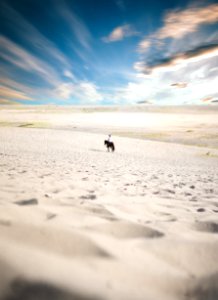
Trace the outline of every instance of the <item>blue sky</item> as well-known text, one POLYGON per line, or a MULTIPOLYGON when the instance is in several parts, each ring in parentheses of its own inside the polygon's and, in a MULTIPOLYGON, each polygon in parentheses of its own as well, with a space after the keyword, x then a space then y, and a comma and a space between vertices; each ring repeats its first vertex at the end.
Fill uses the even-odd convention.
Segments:
POLYGON ((121 105, 144 103, 163 105, 192 104, 206 104, 217 103, 218 95, 218 5, 217 1, 191 1, 121 0, 0 0, 0 104, 19 102, 27 104, 59 104, 102 105, 106 104, 121 105))

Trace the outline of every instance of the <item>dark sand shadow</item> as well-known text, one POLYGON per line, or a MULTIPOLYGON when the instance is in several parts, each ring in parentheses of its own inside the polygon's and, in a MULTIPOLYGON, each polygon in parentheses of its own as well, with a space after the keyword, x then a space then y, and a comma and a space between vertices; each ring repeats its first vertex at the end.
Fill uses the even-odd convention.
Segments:
POLYGON ((24 279, 17 279, 12 282, 11 287, 11 293, 3 299, 1 300, 57 300, 97 300, 101 298, 99 298, 82 295, 76 292, 70 292, 60 288, 61 287, 56 287, 48 283, 42 282, 31 282, 24 279))

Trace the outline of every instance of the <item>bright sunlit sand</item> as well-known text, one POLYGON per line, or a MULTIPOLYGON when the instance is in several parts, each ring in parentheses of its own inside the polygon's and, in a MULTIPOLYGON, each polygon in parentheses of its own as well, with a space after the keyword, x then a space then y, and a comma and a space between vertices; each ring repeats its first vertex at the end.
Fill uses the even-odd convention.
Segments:
POLYGON ((217 139, 218 111, 214 108, 204 108, 149 107, 115 108, 53 107, 12 107, 2 106, 0 110, 0 288, 0 300, 30 300, 34 299, 47 300, 95 299, 128 300, 138 299, 165 300, 216 300, 218 296, 218 198, 218 143, 217 139), (104 141, 110 132, 115 146, 115 153, 108 152, 104 145, 104 141))

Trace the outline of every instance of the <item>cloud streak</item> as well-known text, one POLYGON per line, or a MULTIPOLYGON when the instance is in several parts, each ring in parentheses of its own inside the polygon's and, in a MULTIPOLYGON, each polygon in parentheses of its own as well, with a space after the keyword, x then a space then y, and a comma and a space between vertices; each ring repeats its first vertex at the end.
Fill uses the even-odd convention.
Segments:
POLYGON ((39 52, 40 56, 46 56, 53 59, 55 61, 60 63, 65 67, 69 66, 69 61, 66 57, 56 46, 53 42, 48 39, 42 34, 30 23, 19 13, 7 4, 1 2, 0 7, 4 13, 3 17, 8 21, 8 25, 20 38, 28 43, 32 47, 39 52))
POLYGON ((191 63, 198 62, 202 60, 218 56, 218 44, 211 44, 213 45, 208 45, 199 47, 195 49, 182 53, 177 54, 174 56, 156 61, 154 64, 148 65, 142 62, 139 62, 135 64, 135 69, 140 72, 147 74, 150 74, 155 71, 159 70, 164 71, 176 69, 181 68, 191 63))
POLYGON ((126 6, 125 5, 124 0, 115 0, 115 2, 118 7, 121 11, 125 11, 126 10, 126 6))
POLYGON ((91 34, 89 30, 83 21, 71 10, 70 10, 65 1, 60 1, 61 5, 57 4, 57 10, 59 14, 67 24, 71 31, 76 37, 80 44, 87 50, 91 50, 91 43, 92 39, 91 34))
POLYGON ((125 25, 114 28, 112 32, 107 36, 102 38, 103 41, 107 43, 115 42, 123 40, 125 38, 138 35, 138 32, 133 29, 130 25, 127 24, 125 25))
POLYGON ((35 72, 51 85, 55 85, 60 82, 59 81, 59 77, 55 70, 42 60, 33 55, 23 48, 10 40, 4 36, 0 36, 0 57, 17 67, 28 72, 35 72))
POLYGON ((9 99, 18 100, 33 100, 28 96, 24 94, 24 93, 7 87, 1 86, 0 87, 0 98, 6 98, 6 100, 11 100, 9 99))
POLYGON ((171 84, 172 87, 179 88, 185 88, 189 85, 188 84, 187 82, 179 82, 171 84))
POLYGON ((0 105, 11 105, 16 104, 18 103, 7 99, 1 98, 0 99, 0 105))

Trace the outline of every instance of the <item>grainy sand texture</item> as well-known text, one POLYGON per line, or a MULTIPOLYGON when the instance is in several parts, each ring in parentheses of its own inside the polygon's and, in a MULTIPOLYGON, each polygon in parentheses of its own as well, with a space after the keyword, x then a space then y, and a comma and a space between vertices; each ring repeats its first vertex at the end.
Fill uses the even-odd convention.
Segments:
POLYGON ((79 300, 83 299, 128 300, 218 300, 218 141, 217 137, 218 119, 217 107, 205 108, 141 108, 127 109, 31 107, 2 107, 0 112, 0 300, 79 300), (104 145, 104 140, 110 132, 116 147, 115 153, 108 152, 104 145))

